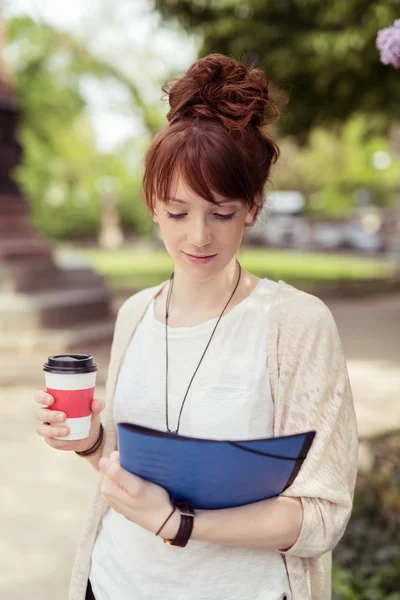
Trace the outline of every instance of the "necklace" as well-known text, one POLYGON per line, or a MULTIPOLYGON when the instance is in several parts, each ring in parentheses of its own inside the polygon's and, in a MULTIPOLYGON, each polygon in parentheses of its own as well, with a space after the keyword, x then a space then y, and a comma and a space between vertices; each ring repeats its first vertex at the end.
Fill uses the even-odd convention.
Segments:
POLYGON ((237 261, 239 268, 239 276, 235 287, 218 320, 196 369, 191 379, 187 389, 181 406, 176 430, 172 430, 169 428, 168 413, 168 322, 169 308, 173 286, 174 273, 171 274, 169 285, 168 293, 166 302, 165 321, 166 347, 166 423, 167 431, 171 433, 178 434, 183 407, 191 385, 194 378, 198 370, 213 337, 217 327, 228 305, 236 291, 240 281, 241 275, 241 264, 237 261))

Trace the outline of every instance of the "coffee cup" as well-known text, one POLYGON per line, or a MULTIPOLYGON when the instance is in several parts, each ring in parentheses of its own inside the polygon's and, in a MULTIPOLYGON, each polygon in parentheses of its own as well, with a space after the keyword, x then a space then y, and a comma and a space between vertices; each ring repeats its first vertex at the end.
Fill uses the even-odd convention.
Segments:
POLYGON ((55 439, 66 440, 76 440, 85 439, 89 436, 91 421, 91 405, 94 398, 94 392, 96 380, 97 366, 92 356, 87 354, 68 354, 50 356, 44 365, 46 392, 54 397, 54 403, 49 408, 66 414, 66 420, 62 423, 69 428, 70 432, 67 436, 55 437, 55 439))

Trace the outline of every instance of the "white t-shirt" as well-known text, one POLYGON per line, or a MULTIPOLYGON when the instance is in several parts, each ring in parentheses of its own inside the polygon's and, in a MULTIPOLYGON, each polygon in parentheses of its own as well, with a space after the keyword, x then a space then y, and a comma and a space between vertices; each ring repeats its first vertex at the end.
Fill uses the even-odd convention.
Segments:
MULTIPOLYGON (((290 588, 283 560, 278 550, 238 548, 194 540, 190 540, 184 549, 163 544, 159 538, 109 508, 103 519, 92 553, 90 579, 96 600, 187 600, 241 600, 248 598, 255 600, 291 600, 290 588)), ((188 436, 222 439, 252 439, 273 436, 274 409, 267 369, 267 342, 269 311, 277 286, 276 282, 261 278, 251 294, 222 317, 191 386, 183 408, 179 433, 188 436)), ((155 319, 153 299, 138 326, 127 350, 117 384, 114 403, 114 422, 131 422, 166 431, 165 408, 165 325, 155 319)), ((218 319, 214 318, 194 327, 168 327, 169 374, 168 379, 169 427, 175 430, 184 395, 218 319)))

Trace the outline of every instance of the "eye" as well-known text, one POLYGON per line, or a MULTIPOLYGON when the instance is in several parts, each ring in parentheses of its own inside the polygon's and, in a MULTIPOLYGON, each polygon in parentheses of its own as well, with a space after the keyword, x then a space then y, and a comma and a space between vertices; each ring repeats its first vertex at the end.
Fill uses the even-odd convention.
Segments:
MULTIPOLYGON (((167 212, 167 217, 171 219, 179 220, 183 219, 186 215, 188 213, 180 213, 178 214, 168 212, 170 211, 165 211, 167 212)), ((219 219, 220 220, 230 220, 234 218, 235 212, 232 213, 227 215, 223 215, 218 213, 214 213, 215 218, 219 219)))
POLYGON ((214 216, 219 219, 224 220, 230 220, 234 218, 235 212, 232 213, 227 215, 222 215, 218 213, 214 213, 214 216))
POLYGON ((186 215, 186 213, 178 214, 171 213, 167 211, 167 217, 171 219, 174 219, 179 220, 185 217, 186 215))

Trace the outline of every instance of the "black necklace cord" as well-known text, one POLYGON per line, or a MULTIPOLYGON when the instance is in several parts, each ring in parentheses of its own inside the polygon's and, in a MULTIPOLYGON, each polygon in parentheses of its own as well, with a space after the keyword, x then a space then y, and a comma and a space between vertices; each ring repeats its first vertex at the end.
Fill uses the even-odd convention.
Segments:
POLYGON ((169 429, 168 410, 168 324, 169 308, 173 286, 174 272, 171 276, 166 303, 165 322, 166 346, 166 423, 167 431, 171 433, 178 434, 182 412, 190 387, 213 337, 217 327, 225 311, 236 291, 240 282, 241 276, 241 266, 238 260, 237 262, 239 269, 239 274, 237 282, 233 291, 220 316, 214 328, 206 347, 195 371, 191 379, 183 400, 178 419, 177 429, 173 431, 169 429))
POLYGON ((168 417, 168 337, 167 333, 168 325, 169 307, 173 284, 174 272, 172 272, 170 279, 169 286, 166 303, 165 322, 166 326, 165 327, 165 336, 166 342, 165 346, 166 350, 166 376, 165 381, 166 389, 165 393, 166 399, 166 423, 167 431, 172 432, 169 428, 168 417))

